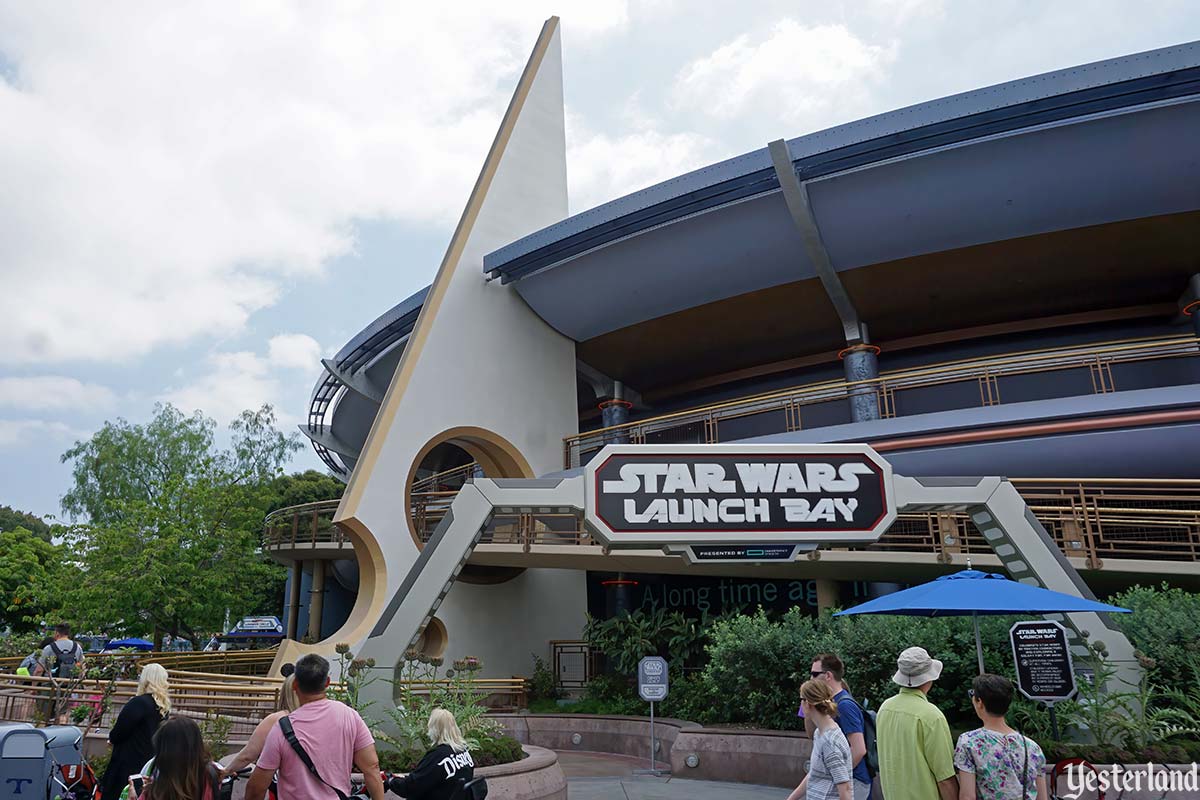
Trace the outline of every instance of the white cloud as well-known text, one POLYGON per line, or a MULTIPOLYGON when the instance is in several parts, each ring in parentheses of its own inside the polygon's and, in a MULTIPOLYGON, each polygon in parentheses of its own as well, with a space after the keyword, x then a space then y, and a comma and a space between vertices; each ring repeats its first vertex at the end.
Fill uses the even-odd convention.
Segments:
POLYGON ((287 427, 302 421, 298 411, 306 399, 313 378, 320 370, 321 346, 313 338, 303 334, 282 334, 269 338, 266 356, 243 350, 211 353, 205 360, 205 371, 195 379, 161 394, 157 399, 171 403, 188 413, 198 409, 224 425, 244 410, 257 408, 265 403, 273 404, 282 426, 287 427))
POLYGON ((865 43, 842 24, 808 26, 787 18, 776 23, 765 38, 755 41, 748 35, 741 35, 706 56, 691 62, 680 71, 672 90, 672 103, 677 109, 693 111, 728 120, 747 115, 764 115, 793 124, 807 124, 811 130, 854 118, 871 100, 873 88, 883 80, 886 70, 896 57, 896 45, 882 46, 865 43))
POLYGON ((712 139, 693 133, 664 133, 651 128, 652 120, 638 118, 645 129, 617 136, 588 131, 579 116, 568 112, 567 121, 569 194, 572 212, 577 212, 694 169, 709 161, 717 146, 712 139))
POLYGON ((42 441, 66 441, 87 438, 91 433, 70 426, 61 422, 36 419, 30 420, 14 420, 0 419, 0 447, 6 447, 25 443, 34 439, 42 441))
POLYGON ((85 383, 73 378, 62 376, 34 376, 30 377, 0 377, 0 407, 27 409, 61 409, 100 410, 110 408, 115 404, 116 396, 107 386, 91 383, 85 383))
POLYGON ((859 7, 867 14, 890 24, 905 24, 916 21, 940 20, 945 14, 945 0, 868 0, 859 7))
POLYGON ((320 371, 321 347, 317 341, 310 336, 303 334, 283 334, 271 338, 268 343, 268 360, 276 367, 302 370, 310 372, 320 371))
POLYGON ((327 260, 352 248, 351 224, 354 219, 383 217, 450 226, 459 212, 542 19, 562 6, 569 36, 587 38, 620 29, 628 20, 627 2, 481 2, 474 8, 442 3, 283 4, 254 0, 237 5, 237 14, 217 5, 133 4, 123 6, 0 4, 0 51, 14 67, 12 82, 0 81, 0 169, 6 189, 0 195, 0 278, 7 289, 0 297, 0 363, 129 359, 157 346, 240 329, 252 312, 275 303, 285 281, 318 273, 327 260))
POLYGON ((172 403, 187 414, 197 410, 225 425, 243 410, 256 408, 265 403, 275 404, 282 422, 284 416, 278 409, 281 398, 281 385, 268 360, 248 351, 213 353, 206 361, 207 371, 196 380, 184 386, 166 391, 158 399, 172 403))

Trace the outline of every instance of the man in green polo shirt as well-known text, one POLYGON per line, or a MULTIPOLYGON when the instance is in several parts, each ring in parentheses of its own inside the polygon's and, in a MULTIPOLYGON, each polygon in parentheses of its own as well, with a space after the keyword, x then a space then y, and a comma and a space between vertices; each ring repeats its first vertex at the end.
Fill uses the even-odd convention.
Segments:
POLYGON ((953 759, 953 745, 948 724, 942 712, 926 698, 929 690, 942 671, 944 663, 931 657, 924 648, 910 647, 902 652, 897 661, 898 669, 893 678, 894 682, 901 687, 899 693, 883 702, 877 716, 877 746, 880 763, 881 790, 887 800, 957 800, 958 789, 953 759))

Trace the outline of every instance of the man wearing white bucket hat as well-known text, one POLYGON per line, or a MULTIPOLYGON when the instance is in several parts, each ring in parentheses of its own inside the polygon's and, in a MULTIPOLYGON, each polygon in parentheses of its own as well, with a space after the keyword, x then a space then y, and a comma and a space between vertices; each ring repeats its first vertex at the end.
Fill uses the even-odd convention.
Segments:
POLYGON ((923 647, 910 647, 902 652, 897 660, 898 669, 892 679, 900 688, 899 692, 881 705, 877 718, 877 745, 880 762, 880 778, 883 795, 889 800, 957 800, 958 790, 953 761, 953 745, 947 721, 941 711, 928 700, 927 694, 942 672, 943 662, 931 657, 923 647))

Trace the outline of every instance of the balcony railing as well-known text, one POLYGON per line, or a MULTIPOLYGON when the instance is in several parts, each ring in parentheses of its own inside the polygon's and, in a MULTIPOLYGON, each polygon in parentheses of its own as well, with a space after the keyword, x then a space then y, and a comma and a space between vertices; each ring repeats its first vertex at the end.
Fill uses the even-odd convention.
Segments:
MULTIPOLYGON (((1101 569, 1106 559, 1136 559, 1200 563, 1200 479, 1091 479, 1025 478, 1012 481, 1065 555, 1083 558, 1088 568, 1101 569)), ((875 545, 851 548, 856 551, 932 553, 945 563, 955 554, 975 555, 993 552, 965 514, 903 514, 875 545)), ((480 545, 518 545, 527 553, 535 547, 595 544, 578 515, 557 513, 496 514, 480 538, 480 545)), ((290 519, 285 508, 273 515, 266 531, 266 546, 278 548, 298 544, 350 542, 331 521, 337 502, 298 506, 290 519)), ((453 490, 412 494, 414 506, 421 506, 423 526, 417 529, 423 542, 428 540, 456 494, 453 490)))
MULTIPOLYGON (((579 434, 564 439, 564 467, 569 469, 583 464, 604 445, 620 438, 634 444, 655 443, 713 443, 745 437, 745 424, 741 432, 728 433, 721 429, 757 416, 771 433, 803 429, 806 407, 849 398, 852 393, 874 392, 883 418, 895 417, 906 393, 933 387, 945 387, 973 382, 978 383, 980 407, 1003 403, 1005 380, 1016 376, 1084 370, 1089 374, 1092 393, 1102 394, 1118 390, 1121 365, 1200 356, 1200 344, 1194 335, 1117 341, 1029 351, 983 358, 954 361, 917 368, 884 372, 877 379, 855 382, 835 380, 812 383, 764 394, 758 394, 579 434)), ((1078 392, 1068 391, 1059 396, 1070 396, 1078 392)))
POLYGON ((343 528, 332 521, 341 500, 327 500, 284 508, 268 514, 264 522, 264 546, 269 549, 290 549, 298 547, 314 547, 318 545, 334 545, 351 549, 351 543, 343 528))

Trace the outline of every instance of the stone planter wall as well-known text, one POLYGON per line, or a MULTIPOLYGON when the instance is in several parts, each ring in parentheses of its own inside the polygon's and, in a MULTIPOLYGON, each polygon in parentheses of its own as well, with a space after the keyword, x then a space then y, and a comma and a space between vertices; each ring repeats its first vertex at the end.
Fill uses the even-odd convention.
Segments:
MULTIPOLYGON (((507 733, 522 743, 544 747, 559 751, 591 751, 649 758, 650 742, 649 717, 636 717, 546 714, 494 715, 505 727, 507 733)), ((658 742, 657 760, 667 763, 674 742, 682 729, 700 728, 696 723, 655 718, 655 737, 658 742)))
MULTIPOLYGON (((793 788, 802 780, 812 746, 806 734, 797 732, 705 728, 693 722, 655 718, 655 737, 659 743, 656 760, 670 764, 672 773, 679 778, 749 783, 793 788), (687 766, 688 756, 695 756, 696 767, 687 766)), ((496 715, 510 735, 523 743, 564 751, 588 751, 618 754, 649 759, 650 731, 649 717, 632 717, 554 714, 496 715)))
POLYGON ((746 783, 792 788, 798 785, 805 775, 805 768, 811 753, 811 739, 802 732, 754 730, 730 730, 703 728, 689 728, 680 731, 669 755, 673 775, 690 779, 746 783), (698 766, 690 767, 687 763, 689 756, 694 756, 698 766))

